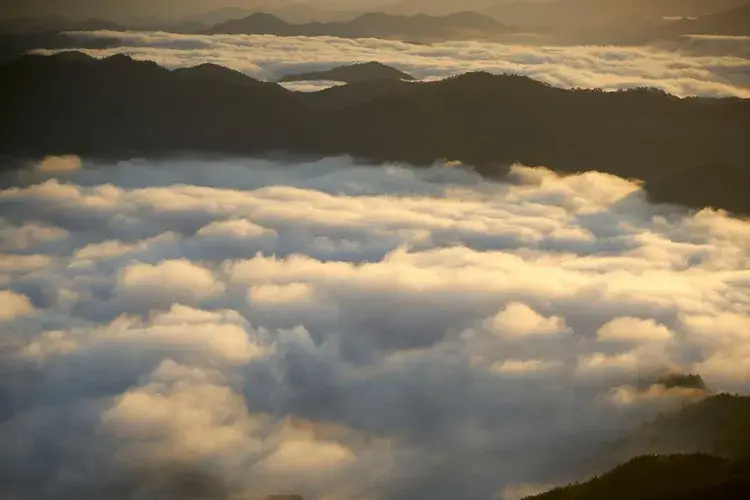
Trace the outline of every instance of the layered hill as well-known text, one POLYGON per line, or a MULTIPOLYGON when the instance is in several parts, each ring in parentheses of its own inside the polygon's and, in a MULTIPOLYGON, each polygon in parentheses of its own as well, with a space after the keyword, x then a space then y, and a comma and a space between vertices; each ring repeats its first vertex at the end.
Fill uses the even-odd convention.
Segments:
MULTIPOLYGON (((431 83, 378 80, 363 81, 310 94, 289 91, 274 83, 261 82, 224 68, 208 65, 172 72, 151 62, 140 62, 121 55, 99 60, 74 51, 50 56, 25 56, 0 67, 1 153, 7 156, 32 156, 63 153, 118 156, 167 154, 184 151, 236 154, 258 154, 275 151, 314 155, 346 154, 378 161, 402 161, 420 165, 447 158, 473 164, 485 175, 502 176, 513 161, 571 172, 595 169, 625 177, 638 177, 650 184, 669 182, 691 169, 711 178, 711 165, 750 165, 750 141, 745 140, 750 122, 750 101, 741 99, 680 98, 650 89, 615 92, 560 89, 520 76, 473 73, 431 83)), ((673 181, 670 190, 655 192, 661 199, 699 207, 704 202, 703 186, 673 181)), ((750 200, 740 200, 731 210, 750 214, 750 200)), ((717 196, 716 208, 730 208, 717 196)), ((730 181, 715 180, 720 187, 730 181)))
POLYGON ((223 22, 207 30, 206 34, 233 34, 291 36, 331 36, 345 38, 393 38, 424 41, 452 39, 483 38, 492 38, 499 35, 511 33, 516 30, 492 18, 473 12, 462 12, 441 16, 433 16, 422 14, 410 16, 375 13, 363 14, 351 20, 336 22, 314 22, 303 24, 292 24, 276 16, 265 13, 255 13, 243 18, 223 22))
POLYGON ((285 82, 320 80, 336 81, 350 83, 384 79, 391 80, 402 80, 413 81, 414 77, 393 67, 377 62, 368 62, 338 67, 330 70, 313 72, 292 74, 283 77, 278 81, 285 82))

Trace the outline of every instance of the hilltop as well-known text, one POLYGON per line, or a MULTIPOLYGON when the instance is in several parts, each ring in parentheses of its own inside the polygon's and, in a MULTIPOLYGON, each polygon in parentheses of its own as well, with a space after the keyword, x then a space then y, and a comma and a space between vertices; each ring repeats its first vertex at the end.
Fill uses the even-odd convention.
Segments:
POLYGON ((319 80, 325 80, 352 83, 364 81, 383 79, 413 81, 414 77, 395 68, 373 61, 374 62, 361 63, 338 67, 330 70, 314 72, 291 74, 283 77, 278 81, 285 82, 319 80))
POLYGON ((750 492, 750 460, 736 461, 703 454, 692 455, 644 456, 633 459, 609 472, 584 483, 574 484, 532 497, 536 500, 661 500, 713 499, 719 495, 726 500, 744 500, 750 492))

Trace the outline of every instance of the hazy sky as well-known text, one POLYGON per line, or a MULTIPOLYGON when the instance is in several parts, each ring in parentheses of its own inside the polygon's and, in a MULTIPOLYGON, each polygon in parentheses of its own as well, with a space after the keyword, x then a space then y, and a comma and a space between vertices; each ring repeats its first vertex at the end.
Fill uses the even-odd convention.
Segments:
MULTIPOLYGON (((120 0, 8 0, 0 3, 0 15, 5 17, 56 14, 73 17, 94 17, 119 18, 123 17, 154 16, 176 18, 229 6, 252 8, 262 6, 281 6, 294 3, 304 3, 287 0, 130 0, 126 1, 120 0)), ((335 8, 360 8, 395 2, 391 0, 313 0, 308 3, 335 8)))
MULTIPOLYGON (((375 11, 385 5, 397 6, 391 11, 407 14, 422 12, 441 15, 452 11, 469 10, 488 12, 505 17, 510 13, 493 7, 504 3, 533 2, 567 3, 563 12, 570 18, 591 13, 593 5, 598 4, 597 12, 639 15, 701 15, 707 12, 720 11, 743 4, 748 0, 631 0, 624 2, 617 0, 128 0, 6 0, 0 3, 0 17, 12 17, 46 15, 61 15, 72 18, 85 18, 98 17, 119 21, 155 17, 172 20, 189 18, 198 14, 225 7, 255 8, 269 11, 295 4, 307 4, 328 9, 360 11, 375 11)), ((562 15, 558 10, 554 15, 562 15)))

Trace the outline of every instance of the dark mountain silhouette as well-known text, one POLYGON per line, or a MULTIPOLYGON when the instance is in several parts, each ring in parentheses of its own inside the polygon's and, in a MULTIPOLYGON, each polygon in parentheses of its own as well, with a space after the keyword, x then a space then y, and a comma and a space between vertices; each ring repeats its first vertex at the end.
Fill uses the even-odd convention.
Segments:
MULTIPOLYGON (((640 454, 637 458, 625 459, 625 463, 586 482, 572 484, 532 498, 540 500, 594 499, 663 500, 701 500, 706 499, 739 500, 749 498, 750 490, 750 397, 725 394, 718 394, 686 406, 680 410, 664 413, 654 420, 643 425, 617 443, 614 450, 604 450, 610 458, 626 457, 640 454)), ((694 375, 671 380, 682 386, 702 385, 694 375)))
MULTIPOLYGON (((750 165, 750 141, 745 140, 750 122, 750 99, 680 98, 650 89, 615 92, 560 89, 520 76, 473 73, 433 83, 376 80, 354 83, 311 94, 289 91, 274 83, 260 82, 233 71, 210 65, 172 72, 151 62, 137 62, 123 55, 97 60, 79 53, 61 53, 54 56, 25 56, 0 67, 0 126, 0 155, 33 157, 48 154, 76 154, 98 156, 158 155, 182 151, 253 154, 275 151, 311 155, 347 154, 374 161, 403 161, 422 166, 444 158, 472 164, 485 176, 503 176, 512 162, 547 166, 561 172, 596 170, 643 179, 648 187, 674 179, 672 191, 656 191, 660 199, 700 207, 705 187, 677 181, 692 167, 710 178, 706 165, 750 165)), ((730 207, 738 213, 750 213, 750 198, 730 207)), ((729 208, 720 199, 717 208, 729 208)))
POLYGON ((284 82, 319 80, 337 81, 351 83, 372 80, 384 79, 397 80, 414 80, 414 77, 393 67, 377 62, 368 62, 338 67, 330 70, 314 72, 293 74, 282 77, 279 81, 284 82))
POLYGON ((735 479, 718 484, 713 486, 686 491, 669 495, 663 495, 659 497, 649 499, 652 500, 745 500, 750 497, 750 481, 745 478, 743 479, 735 479))
POLYGON ((290 23, 305 23, 309 22, 342 21, 351 19, 363 13, 357 4, 345 9, 333 9, 307 2, 283 0, 269 0, 250 3, 245 2, 242 7, 234 6, 221 7, 197 14, 181 20, 183 22, 196 22, 210 27, 225 22, 246 17, 254 13, 263 12, 279 17, 290 23))
POLYGON ((401 80, 391 79, 372 79, 309 93, 300 93, 298 97, 303 100, 313 109, 321 111, 328 111, 341 110, 348 107, 363 104, 390 92, 398 92, 402 87, 412 84, 401 80))
POLYGON ((44 17, 31 17, 0 20, 0 64, 8 62, 34 49, 59 49, 106 48, 117 44, 117 41, 104 39, 72 37, 64 33, 74 31, 90 31, 107 30, 118 31, 127 30, 125 26, 102 19, 92 18, 81 21, 73 21, 60 16, 48 16, 44 17))
POLYGON ((210 63, 205 63, 197 66, 184 68, 178 68, 172 71, 173 74, 187 78, 203 79, 207 81, 218 81, 232 85, 243 86, 270 86, 273 85, 253 79, 238 71, 222 66, 217 65, 210 63))
POLYGON ((264 34, 280 36, 333 36, 347 38, 375 37, 380 38, 407 38, 411 40, 435 40, 455 38, 492 38, 502 34, 511 33, 515 30, 489 17, 472 12, 462 12, 439 17, 422 14, 411 16, 392 15, 383 13, 372 13, 364 14, 348 21, 336 22, 313 22, 305 24, 291 24, 276 16, 266 13, 256 13, 244 18, 221 23, 207 30, 207 34, 264 34))
POLYGON ((653 421, 643 425, 616 445, 626 452, 637 449, 639 453, 703 453, 734 458, 750 458, 750 398, 726 394, 719 394, 685 407, 680 411, 663 414, 653 421))
POLYGON ((181 22, 197 23, 208 26, 210 26, 245 17, 253 13, 252 9, 244 7, 228 6, 224 6, 194 15, 193 15, 181 22))
POLYGON ((495 76, 484 73, 472 73, 436 83, 419 83, 404 85, 375 99, 341 110, 337 116, 337 138, 359 154, 381 159, 404 159, 417 163, 427 163, 436 158, 455 158, 481 165, 492 162, 517 160, 527 164, 550 166, 560 171, 599 169, 626 177, 637 177, 647 181, 665 178, 688 165, 701 165, 717 161, 732 161, 746 165, 750 158, 750 148, 742 138, 750 124, 750 101, 734 99, 683 99, 646 89, 615 93, 563 90, 519 76, 495 76), (720 139, 712 124, 725 132, 720 139))
POLYGON ((66 49, 102 49, 114 46, 118 44, 117 40, 98 38, 90 38, 72 37, 56 31, 44 32, 8 33, 0 33, 0 64, 5 64, 35 49, 49 49, 53 50, 66 49))
POLYGON ((738 461, 702 454, 686 455, 644 456, 633 459, 609 472, 584 483, 574 484, 532 497, 537 500, 670 500, 699 498, 712 500, 713 496, 702 497, 697 495, 713 492, 722 493, 727 500, 742 500, 750 490, 750 461, 746 460, 738 461))
POLYGON ((184 21, 176 24, 172 24, 165 28, 164 31, 181 34, 194 34, 201 33, 208 29, 209 25, 201 23, 197 21, 184 21))
POLYGON ((748 192, 750 188, 750 167, 745 166, 726 164, 710 164, 701 166, 689 168, 683 171, 677 172, 665 179, 648 184, 648 191, 651 199, 656 202, 663 202, 668 201, 698 209, 704 207, 720 208, 733 212, 742 212, 746 211, 748 192), (685 196, 691 186, 701 186, 700 190, 685 196))
POLYGON ((300 24, 312 22, 324 22, 345 21, 350 20, 365 12, 366 10, 360 9, 358 4, 352 5, 350 9, 344 10, 323 8, 309 3, 295 3, 285 6, 277 6, 266 11, 279 17, 288 22, 300 24))
POLYGON ((271 14, 259 12, 240 19, 233 19, 216 25, 205 31, 209 34, 269 34, 283 36, 287 35, 292 36, 301 34, 302 28, 287 22, 280 18, 271 14))
POLYGON ((3 143, 2 150, 14 143, 26 150, 52 149, 60 151, 72 148, 97 154, 137 151, 201 150, 212 151, 257 151, 286 148, 288 137, 304 144, 312 116, 309 108, 277 84, 264 83, 208 65, 172 73, 152 62, 138 62, 122 55, 97 60, 79 53, 63 53, 55 56, 26 56, 0 68, 4 127, 20 125, 19 133, 11 133, 3 143))
POLYGON ((750 397, 743 397, 726 394, 720 394, 707 397, 701 380, 692 376, 678 378, 669 377, 660 381, 665 387, 676 387, 696 389, 703 392, 703 399, 697 391, 693 396, 683 400, 683 407, 662 413, 658 417, 639 426, 617 440, 605 446, 597 453, 586 460, 578 469, 579 473, 600 473, 612 468, 635 456, 659 454, 690 454, 701 453, 735 459, 742 458, 750 458, 750 438, 747 431, 750 424, 750 397))

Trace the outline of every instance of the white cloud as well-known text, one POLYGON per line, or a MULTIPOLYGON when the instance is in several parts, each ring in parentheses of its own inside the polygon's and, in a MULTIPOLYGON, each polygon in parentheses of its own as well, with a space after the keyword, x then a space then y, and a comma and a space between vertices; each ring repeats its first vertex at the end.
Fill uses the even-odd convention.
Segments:
POLYGON ((77 156, 71 155, 65 156, 48 156, 43 159, 37 164, 36 169, 40 172, 47 174, 58 174, 71 172, 80 169, 82 165, 81 159, 77 156))
POLYGON ((640 360, 635 352, 631 351, 621 354, 613 355, 609 355, 599 352, 583 356, 579 359, 578 368, 579 373, 586 375, 594 373, 609 373, 614 372, 619 373, 628 372, 632 373, 636 371, 640 365, 640 360))
POLYGON ((296 471, 303 470, 310 473, 318 474, 328 472, 340 467, 345 467, 355 459, 351 451, 340 445, 332 443, 317 443, 311 440, 303 439, 286 441, 268 457, 263 460, 259 466, 264 473, 271 474, 287 473, 291 470, 296 471))
POLYGON ((292 283, 284 285, 261 285, 251 286, 248 293, 248 298, 252 303, 262 305, 268 307, 283 307, 291 302, 307 302, 312 300, 314 292, 313 288, 307 284, 299 283, 292 283))
POLYGON ((552 335, 566 332, 568 329, 563 318, 559 317, 552 317, 546 318, 541 315, 525 304, 516 302, 511 302, 496 315, 487 322, 492 331, 500 335, 511 337, 522 337, 540 335, 552 335))
POLYGON ((0 290, 0 321, 7 321, 17 317, 26 315, 31 313, 34 309, 28 297, 6 290, 0 290))
POLYGON ((302 92, 314 92, 337 86, 343 85, 343 82, 320 80, 316 80, 312 81, 306 81, 284 82, 280 83, 283 87, 293 91, 302 92))
POLYGON ((17 226, 3 224, 2 228, 0 228, 0 251, 8 252, 25 251, 39 251, 47 249, 56 243, 68 237, 69 233, 61 228, 50 225, 45 225, 29 223, 19 227, 17 226))
POLYGON ((616 318, 604 325, 598 330, 597 335, 598 339, 605 341, 644 342, 652 342, 669 341, 673 335, 671 331, 663 325, 659 324, 653 320, 642 320, 637 318, 623 317, 621 318, 616 318))
MULTIPOLYGON (((120 45, 109 49, 91 49, 84 52, 98 56, 125 53, 139 59, 154 60, 170 68, 192 66, 206 62, 227 66, 257 78, 275 80, 283 75, 332 68, 340 65, 377 60, 407 72, 420 79, 435 79, 472 71, 524 74, 555 86, 618 89, 646 86, 656 87, 677 95, 750 96, 750 81, 746 75, 750 62, 745 51, 730 57, 723 52, 695 53, 695 43, 664 47, 572 46, 545 46, 506 44, 476 41, 447 42, 424 45, 376 39, 355 39, 226 35, 184 35, 150 32, 85 32, 74 36, 115 39, 120 45)), ((319 86, 303 82, 294 86, 301 90, 313 90, 319 86)))
POLYGON ((119 292, 131 297, 156 296, 167 298, 173 302, 188 301, 213 296, 223 290, 222 284, 216 280, 209 270, 183 259, 164 261, 154 265, 146 264, 134 264, 123 268, 117 278, 117 287, 119 292))
POLYGON ((248 238, 270 236, 275 236, 275 232, 262 227, 245 219, 236 219, 238 220, 221 221, 212 223, 200 229, 196 234, 200 236, 213 237, 220 237, 224 236, 229 237, 244 238, 248 238))
POLYGON ((5 272, 25 272, 44 268, 50 266, 52 263, 52 258, 46 255, 3 254, 0 254, 0 271, 5 272))
POLYGON ((0 419, 0 472, 22 496, 47 500, 49 491, 80 491, 82 480, 98 487, 136 483, 160 493, 180 482, 166 468, 240 497, 297 492, 312 498, 485 498, 528 491, 512 485, 557 481, 541 463, 564 469, 572 445, 583 455, 596 448, 598 436, 612 436, 686 394, 661 387, 641 387, 641 378, 666 370, 701 373, 710 389, 748 391, 749 223, 710 210, 695 214, 647 204, 637 184, 598 173, 561 177, 543 168, 513 167, 513 184, 486 181, 455 164, 415 170, 397 166, 354 165, 347 157, 280 165, 265 159, 222 160, 133 160, 113 164, 86 160, 62 182, 27 175, 0 192, 0 274, 6 288, 0 308, 15 302, 0 347, 8 368, 0 382, 14 418, 0 419), (24 469, 37 447, 50 455, 24 469))
POLYGON ((522 375, 538 373, 548 371, 563 366, 562 363, 554 361, 546 361, 533 359, 531 360, 507 360, 493 364, 491 370, 499 373, 511 375, 522 375))
POLYGON ((645 389, 641 389, 631 386, 622 386, 613 388, 610 393, 609 397, 614 404, 627 406, 632 405, 655 404, 664 409, 696 401, 706 396, 706 391, 699 389, 679 387, 668 388, 661 384, 654 384, 645 389))

